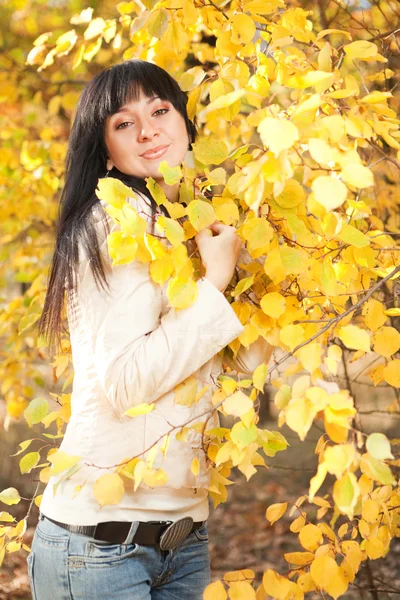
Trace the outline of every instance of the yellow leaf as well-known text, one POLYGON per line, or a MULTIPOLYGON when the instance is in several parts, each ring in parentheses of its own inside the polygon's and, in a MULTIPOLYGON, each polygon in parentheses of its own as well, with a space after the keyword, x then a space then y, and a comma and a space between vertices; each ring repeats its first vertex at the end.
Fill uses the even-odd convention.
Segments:
POLYGON ((284 556, 285 560, 290 564, 302 566, 311 564, 314 558, 314 554, 310 552, 293 552, 289 553, 285 553, 284 556))
POLYGON ((310 572, 313 579, 317 586, 323 590, 329 593, 332 597, 336 599, 346 591, 348 584, 341 572, 339 567, 333 558, 327 555, 317 556, 311 566, 310 572))
POLYGON ((155 404, 142 403, 138 405, 129 409, 122 414, 132 417, 136 417, 136 416, 148 414, 150 412, 155 409, 155 404))
POLYGON ((89 23, 89 24, 87 28, 84 33, 84 39, 87 40, 94 39, 92 38, 96 37, 102 33, 106 25, 106 24, 103 18, 99 17, 94 19, 89 23))
POLYGON ((174 389, 175 394, 174 398, 174 402, 181 405, 191 407, 196 401, 198 390, 198 380, 193 374, 180 383, 174 389))
POLYGON ((235 582, 231 583, 228 591, 228 595, 231 600, 256 600, 256 594, 254 589, 249 582, 243 581, 235 582))
POLYGON ((346 37, 351 40, 352 38, 351 33, 343 29, 332 29, 328 28, 323 30, 318 33, 316 39, 318 40, 330 34, 342 35, 346 37))
POLYGON ((278 503, 270 505, 267 509, 266 513, 266 517, 271 523, 271 525, 275 522, 279 520, 283 515, 287 509, 287 502, 283 503, 278 503))
POLYGON ((360 494, 360 490, 354 473, 348 472, 335 482, 333 490, 333 499, 340 512, 347 515, 349 519, 353 519, 355 507, 360 494))
POLYGON ((191 471, 196 477, 199 473, 200 465, 198 458, 194 458, 191 464, 191 471))
POLYGON ((323 206, 328 211, 333 210, 343 204, 347 197, 347 187, 340 180, 327 176, 318 176, 312 183, 311 187, 317 202, 323 206))
POLYGON ((370 352, 370 337, 367 331, 360 328, 354 325, 347 325, 340 328, 338 336, 347 348, 358 350, 362 350, 366 352, 370 352))
POLYGON ((305 333, 304 329, 300 324, 294 325, 290 324, 285 326, 280 330, 279 335, 280 339, 289 349, 291 351, 299 344, 304 341, 304 337, 305 333))
POLYGON ((316 493, 319 489, 324 481, 327 473, 327 467, 325 463, 320 463, 317 470, 317 474, 311 478, 310 482, 309 491, 309 499, 311 503, 316 493))
POLYGON ((378 49, 376 45, 366 40, 359 40, 344 46, 344 50, 347 56, 351 59, 357 58, 362 60, 372 58, 377 55, 378 49))
POLYGON ((189 205, 187 211, 188 217, 191 224, 192 224, 196 231, 199 231, 215 222, 217 219, 215 211, 213 206, 205 201, 199 200, 193 200, 189 205))
POLYGON ((275 319, 277 319, 285 312, 286 308, 286 298, 277 292, 271 292, 266 294, 265 294, 261 300, 260 305, 264 313, 270 316, 275 319))
POLYGON ((5 522, 14 522, 14 520, 15 520, 13 516, 6 512, 0 512, 0 521, 5 522))
MULTIPOLYGON (((144 470, 142 479, 145 484, 151 487, 163 486, 168 480, 168 476, 166 472, 162 469, 153 469, 152 468, 144 470)), ((135 479, 135 485, 138 483, 135 479)))
POLYGON ((344 223, 340 232, 338 235, 338 239, 342 241, 358 248, 362 248, 370 244, 370 239, 363 233, 355 227, 344 223))
POLYGON ((365 541, 365 551, 369 559, 374 560, 381 558, 384 554, 385 549, 383 543, 380 539, 376 538, 372 538, 365 541))
POLYGON ((385 357, 385 358, 389 358, 393 355, 399 350, 400 346, 400 334, 395 328, 391 327, 382 327, 374 334, 373 341, 374 347, 374 351, 378 354, 385 357))
POLYGON ((106 505, 114 505, 119 504, 125 492, 124 484, 120 476, 116 473, 106 473, 96 480, 93 487, 94 494, 101 508, 106 505))
POLYGON ((71 25, 72 24, 77 24, 75 25, 88 23, 91 21, 93 12, 94 9, 90 7, 81 11, 79 14, 75 14, 70 20, 71 25))
POLYGON ((318 369, 321 364, 322 360, 322 345, 318 342, 308 344, 298 350, 297 350, 294 356, 299 359, 302 365, 305 369, 311 373, 318 369))
POLYGON ((114 231, 107 236, 107 244, 110 256, 113 262, 113 265, 118 265, 127 264, 135 260, 138 248, 138 242, 133 236, 129 235, 127 236, 123 233, 116 231, 114 231))
POLYGON ((269 223, 264 218, 254 218, 249 220, 242 226, 242 232, 244 239, 248 242, 247 246, 250 253, 255 250, 268 249, 268 246, 273 236, 273 230, 269 223))
POLYGON ((20 495, 17 489, 15 488, 8 488, 0 492, 0 502, 3 502, 4 504, 11 505, 18 504, 20 501, 20 495))
POLYGON ((196 87, 200 85, 206 75, 205 72, 201 66, 197 66, 189 69, 184 72, 180 77, 178 81, 180 88, 184 91, 189 91, 196 87))
POLYGON ((374 185, 374 176, 372 171, 367 167, 363 165, 354 163, 356 164, 346 164, 342 169, 341 175, 343 180, 347 183, 355 187, 362 189, 369 187, 374 185))
POLYGON ((303 600, 304 596, 303 592, 296 583, 290 581, 286 578, 281 576, 271 569, 267 569, 263 576, 263 581, 262 579, 263 586, 268 595, 278 600, 288 600, 289 598, 292 600, 303 600))
POLYGON ((310 138, 308 141, 308 146, 310 154, 315 161, 319 164, 323 165, 334 164, 335 162, 333 150, 324 140, 317 138, 310 138))
POLYGON ((77 464, 80 459, 81 461, 81 456, 70 455, 60 450, 58 450, 47 458, 52 464, 50 471, 50 475, 53 476, 57 475, 77 464))
POLYGON ((198 296, 198 288, 196 282, 192 280, 187 280, 180 277, 175 277, 170 279, 167 288, 167 296, 171 306, 177 309, 182 309, 192 305, 196 300, 198 296))
POLYGON ((12 541, 8 543, 6 547, 6 551, 9 553, 11 553, 19 551, 21 549, 22 543, 19 541, 12 541))
POLYGON ((249 15, 243 14, 235 14, 231 19, 231 25, 232 29, 231 40, 233 44, 246 44, 251 42, 256 32, 256 28, 255 24, 253 20, 249 15))
POLYGON ((323 537, 322 532, 320 528, 313 524, 309 523, 302 528, 299 534, 299 541, 302 546, 308 551, 313 552, 318 548, 323 541, 323 537))
POLYGON ((38 463, 40 459, 40 453, 36 451, 35 452, 31 452, 26 454, 19 462, 20 470, 22 474, 31 472, 31 471, 38 463))
POLYGON ((329 473, 334 474, 338 478, 342 477, 343 472, 349 469, 356 457, 355 447, 351 444, 342 444, 340 445, 327 447, 324 453, 324 461, 327 467, 329 473))
POLYGON ((292 208, 297 206, 305 201, 305 195, 304 188, 294 179, 290 179, 285 182, 283 190, 275 197, 275 201, 281 208, 286 209, 292 208))
POLYGON ((371 499, 367 499, 363 504, 361 513, 363 518, 367 523, 374 524, 378 520, 380 511, 380 507, 378 502, 371 499))
POLYGON ((400 308, 392 308, 385 310, 385 314, 389 316, 400 316, 400 308))
POLYGON ((134 193, 131 188, 128 187, 119 180, 111 177, 99 179, 96 190, 96 196, 101 200, 103 200, 116 208, 121 209, 128 197, 131 197, 134 193))
POLYGON ((385 323, 387 319, 387 313, 383 304, 371 297, 367 302, 363 304, 362 312, 366 326, 373 331, 375 331, 381 327, 385 323))
POLYGON ((182 175, 182 171, 180 165, 174 166, 170 166, 165 159, 159 165, 157 170, 163 175, 164 180, 167 185, 174 185, 180 182, 182 175))
POLYGON ((278 155, 281 151, 292 147, 299 138, 300 136, 297 127, 291 122, 285 119, 272 118, 268 117, 261 121, 257 127, 257 130, 260 134, 263 144, 269 148, 273 154, 278 155))
POLYGON ((203 600, 227 600, 228 596, 222 582, 218 580, 210 584, 205 588, 203 595, 203 600))
POLYGON ((253 581, 255 577, 254 571, 250 569, 242 569, 239 571, 229 571, 224 574, 224 582, 227 583, 241 581, 253 581))
POLYGON ((400 385, 400 359, 396 359, 391 361, 384 367, 383 372, 383 376, 386 382, 390 385, 399 389, 400 385))
POLYGON ((223 402, 222 406, 226 414, 231 415, 236 417, 240 417, 249 411, 253 407, 253 403, 249 397, 240 390, 239 390, 230 396, 223 402))

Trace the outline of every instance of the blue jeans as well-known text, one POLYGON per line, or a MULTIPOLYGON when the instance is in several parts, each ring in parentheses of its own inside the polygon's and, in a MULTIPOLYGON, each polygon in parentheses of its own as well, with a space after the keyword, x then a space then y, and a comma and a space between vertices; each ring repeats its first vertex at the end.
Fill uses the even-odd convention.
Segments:
POLYGON ((113 544, 96 540, 91 537, 68 531, 49 521, 44 515, 40 515, 32 543, 32 549, 27 558, 29 577, 33 600, 202 600, 205 587, 210 583, 210 564, 207 520, 202 527, 189 535, 177 550, 163 551, 157 546, 146 546, 134 544, 113 544))

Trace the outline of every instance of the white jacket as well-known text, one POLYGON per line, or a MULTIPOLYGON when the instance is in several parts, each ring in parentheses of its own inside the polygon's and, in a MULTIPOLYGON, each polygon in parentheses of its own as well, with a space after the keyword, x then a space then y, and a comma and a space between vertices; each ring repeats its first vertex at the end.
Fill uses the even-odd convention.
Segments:
MULTIPOLYGON (((151 488, 142 482, 135 492, 126 479, 125 493, 120 504, 100 506, 93 492, 93 483, 104 473, 113 472, 120 462, 138 455, 151 446, 173 426, 182 425, 197 416, 192 423, 208 419, 210 415, 202 416, 211 405, 213 382, 222 370, 221 350, 243 332, 244 328, 225 296, 205 277, 198 281, 198 298, 190 307, 178 311, 169 307, 166 291, 168 282, 163 286, 154 283, 149 274, 149 266, 136 260, 131 264, 112 267, 106 275, 113 292, 109 295, 97 289, 86 257, 80 247, 79 289, 67 307, 74 372, 71 401, 72 413, 60 449, 68 454, 80 456, 79 470, 60 482, 54 494, 53 487, 63 476, 51 477, 44 492, 41 504, 43 514, 66 523, 78 525, 92 525, 101 521, 174 520, 191 515, 195 521, 205 520, 209 515, 208 493, 210 465, 202 446, 202 435, 191 429, 186 442, 175 440, 176 429, 171 436, 165 458, 159 449, 153 467, 165 470, 169 478, 165 485, 151 488), (189 407, 174 403, 174 387, 193 374, 198 378, 198 390, 210 386, 199 402, 189 407), (156 408, 150 413, 132 418, 123 414, 129 407, 156 401, 156 408), (190 470, 194 457, 199 459, 200 471, 196 477, 190 470)), ((239 372, 251 373, 265 358, 269 344, 261 337, 248 348, 241 348, 234 365, 239 372)), ((151 234, 151 211, 146 200, 129 198, 129 202, 148 221, 151 234)), ((99 212, 95 207, 94 216, 104 258, 111 265, 99 212)), ((214 417, 207 422, 207 428, 220 425, 215 412, 214 417)), ((112 232, 120 227, 108 216, 112 232)))

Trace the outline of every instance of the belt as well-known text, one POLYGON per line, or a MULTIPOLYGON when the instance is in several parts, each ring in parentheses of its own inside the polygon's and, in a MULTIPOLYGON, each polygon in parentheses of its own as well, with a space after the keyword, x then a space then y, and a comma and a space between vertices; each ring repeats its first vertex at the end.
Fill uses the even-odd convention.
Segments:
POLYGON ((41 513, 40 518, 45 518, 59 526, 72 532, 92 537, 97 540, 118 544, 127 544, 134 543, 140 545, 159 545, 160 549, 165 550, 175 549, 180 546, 189 534, 195 531, 204 525, 207 521, 197 522, 193 522, 192 517, 185 517, 174 522, 170 521, 128 522, 114 521, 102 522, 92 526, 70 525, 56 521, 41 513))

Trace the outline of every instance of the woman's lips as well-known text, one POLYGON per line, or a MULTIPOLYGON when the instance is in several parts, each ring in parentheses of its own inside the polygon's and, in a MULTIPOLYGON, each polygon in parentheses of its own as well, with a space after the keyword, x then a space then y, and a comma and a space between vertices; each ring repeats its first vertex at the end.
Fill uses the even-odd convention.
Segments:
POLYGON ((155 159, 156 159, 160 157, 168 150, 169 146, 170 145, 166 146, 165 146, 160 149, 156 151, 146 153, 140 156, 143 158, 148 159, 150 160, 155 159))

